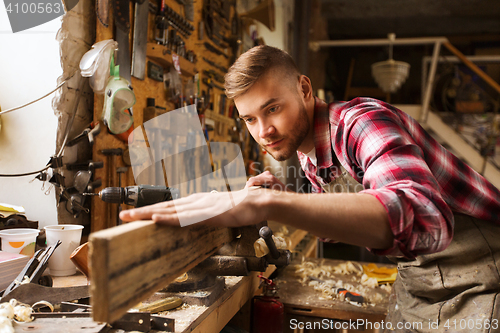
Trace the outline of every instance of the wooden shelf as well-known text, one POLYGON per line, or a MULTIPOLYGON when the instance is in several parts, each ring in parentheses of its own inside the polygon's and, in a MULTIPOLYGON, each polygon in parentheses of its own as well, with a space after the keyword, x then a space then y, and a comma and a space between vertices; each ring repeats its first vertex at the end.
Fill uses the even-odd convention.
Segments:
POLYGON ((224 115, 219 114, 211 110, 207 109, 205 112, 206 119, 207 118, 212 119, 216 121, 224 123, 230 126, 234 126, 235 124, 235 119, 228 117, 224 115))
MULTIPOLYGON (((147 52, 146 54, 149 59, 156 62, 164 67, 168 67, 173 66, 173 61, 171 51, 165 46, 154 43, 147 43, 147 52)), ((198 72, 194 63, 192 63, 184 58, 179 56, 179 61, 181 69, 182 75, 187 76, 194 76, 198 72)))

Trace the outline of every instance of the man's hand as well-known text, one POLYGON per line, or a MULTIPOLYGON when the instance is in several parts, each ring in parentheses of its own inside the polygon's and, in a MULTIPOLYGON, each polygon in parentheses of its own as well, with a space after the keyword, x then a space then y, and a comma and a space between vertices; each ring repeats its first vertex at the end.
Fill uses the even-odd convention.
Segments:
POLYGON ((122 211, 119 217, 125 222, 141 220, 151 220, 161 224, 175 226, 186 226, 191 224, 200 223, 220 227, 237 227, 255 224, 265 220, 265 212, 259 204, 263 203, 264 194, 269 191, 262 189, 251 190, 245 189, 240 191, 212 193, 199 193, 183 198, 134 209, 122 211))
POLYGON ((245 189, 249 188, 253 186, 260 186, 272 189, 278 191, 287 191, 294 192, 290 189, 277 178, 268 171, 266 171, 254 177, 252 177, 246 182, 245 189))

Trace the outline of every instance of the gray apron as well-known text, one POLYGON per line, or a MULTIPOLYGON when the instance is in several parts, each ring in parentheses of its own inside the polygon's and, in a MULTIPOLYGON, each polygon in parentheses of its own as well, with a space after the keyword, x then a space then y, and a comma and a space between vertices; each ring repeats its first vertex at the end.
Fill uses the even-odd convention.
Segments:
MULTIPOLYGON (((398 265, 398 273, 390 299, 389 311, 385 324, 386 332, 500 332, 500 254, 500 227, 494 223, 455 213, 454 237, 448 248, 441 252, 418 256, 413 260, 390 258, 398 265)), ((330 184, 322 186, 325 192, 358 192, 363 187, 341 166, 342 174, 334 179, 330 184)))

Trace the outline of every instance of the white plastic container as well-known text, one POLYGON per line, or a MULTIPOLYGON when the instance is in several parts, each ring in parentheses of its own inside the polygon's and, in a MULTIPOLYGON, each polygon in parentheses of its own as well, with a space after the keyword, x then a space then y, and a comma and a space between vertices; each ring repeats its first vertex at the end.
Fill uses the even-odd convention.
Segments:
POLYGON ((70 256, 72 253, 80 244, 83 226, 81 225, 59 224, 61 225, 53 225, 45 227, 47 243, 48 246, 55 244, 59 240, 62 242, 54 252, 49 260, 49 266, 51 276, 68 276, 76 273, 76 267, 71 260, 70 256))
POLYGON ((0 236, 2 240, 2 246, 1 250, 12 253, 18 253, 26 255, 32 257, 34 254, 36 243, 36 239, 40 231, 38 229, 24 228, 14 228, 12 229, 6 229, 0 231, 0 236))

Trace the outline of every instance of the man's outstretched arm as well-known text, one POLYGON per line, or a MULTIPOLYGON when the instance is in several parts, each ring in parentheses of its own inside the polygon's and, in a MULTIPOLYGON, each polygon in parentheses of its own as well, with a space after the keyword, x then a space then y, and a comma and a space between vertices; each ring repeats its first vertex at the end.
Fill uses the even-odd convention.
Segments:
POLYGON ((318 194, 303 194, 265 189, 245 190, 231 193, 239 204, 226 211, 228 197, 226 193, 200 193, 176 200, 121 212, 120 217, 123 221, 152 220, 161 224, 179 226, 181 221, 188 219, 193 222, 198 219, 199 223, 222 227, 237 227, 255 224, 265 220, 272 220, 308 231, 322 238, 329 238, 342 242, 374 249, 383 249, 390 248, 393 244, 393 237, 388 220, 387 212, 380 202, 373 196, 369 194, 354 194, 340 193, 318 194))

